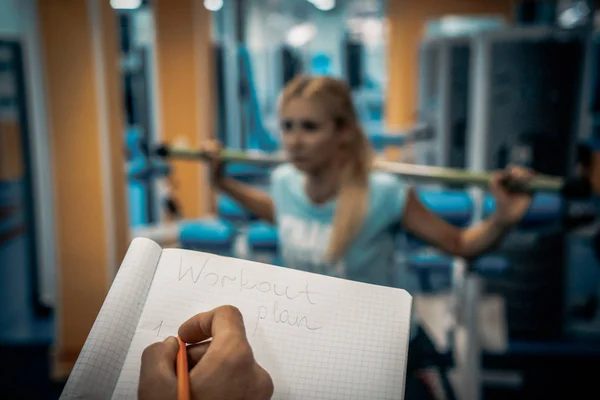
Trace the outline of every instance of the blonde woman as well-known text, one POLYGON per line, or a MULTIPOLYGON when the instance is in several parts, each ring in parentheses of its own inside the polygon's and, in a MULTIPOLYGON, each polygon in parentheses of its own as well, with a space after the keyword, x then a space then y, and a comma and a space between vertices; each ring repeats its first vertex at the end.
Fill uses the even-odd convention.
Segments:
MULTIPOLYGON (((223 176, 222 165, 217 156, 220 146, 215 142, 208 142, 202 147, 211 154, 213 184, 220 190, 263 219, 277 225, 283 262, 288 267, 380 285, 388 285, 389 268, 393 261, 396 233, 400 227, 448 253, 465 258, 474 258, 494 246, 524 215, 531 201, 530 195, 509 193, 498 182, 506 173, 517 179, 527 179, 530 173, 520 169, 498 172, 490 188, 496 199, 496 213, 490 218, 475 226, 462 230, 450 225, 426 208, 420 201, 416 192, 401 180, 389 174, 372 171, 373 152, 358 119, 349 90, 345 83, 329 77, 298 76, 285 87, 280 100, 279 115, 283 146, 290 161, 272 172, 270 195, 223 176)), ((417 335, 413 333, 411 344, 417 335)))

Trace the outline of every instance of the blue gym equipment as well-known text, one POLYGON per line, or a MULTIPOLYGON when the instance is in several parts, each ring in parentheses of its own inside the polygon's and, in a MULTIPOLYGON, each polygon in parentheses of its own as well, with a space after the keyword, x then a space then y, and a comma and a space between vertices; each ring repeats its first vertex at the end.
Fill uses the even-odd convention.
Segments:
POLYGON ((255 261, 262 262, 274 265, 283 265, 279 256, 278 233, 277 228, 270 224, 262 222, 257 222, 250 225, 247 232, 247 241, 251 259, 255 261))
POLYGON ((451 224, 461 227, 465 227, 471 222, 473 211, 473 203, 469 195, 463 192, 455 191, 436 191, 420 190, 418 193, 420 199, 424 205, 437 215, 441 217, 451 224))
MULTIPOLYGON (((470 196, 465 192, 445 190, 418 190, 418 195, 423 204, 434 213, 453 225, 460 227, 464 227, 468 226, 472 218, 473 210, 473 205, 470 196)), ((421 247, 425 242, 409 234, 404 234, 400 239, 405 238, 407 247, 412 249, 421 247)))
POLYGON ((182 223, 180 229, 179 240, 181 248, 198 251, 208 252, 225 256, 234 256, 234 247, 236 236, 236 230, 229 222, 216 218, 211 218, 194 221, 187 221, 182 223))
MULTIPOLYGON (((254 82, 253 72, 249 52, 245 47, 239 47, 237 51, 237 58, 240 64, 240 72, 243 90, 243 106, 241 111, 242 119, 245 123, 244 129, 246 142, 243 146, 245 150, 258 151, 269 153, 276 152, 279 148, 279 140, 264 126, 262 114, 254 82)), ((244 164, 232 163, 227 163, 225 170, 226 175, 241 181, 252 184, 256 183, 260 184, 265 182, 268 179, 269 169, 262 166, 256 166, 244 164)))
MULTIPOLYGON (((564 203, 560 195, 555 194, 541 193, 534 196, 531 206, 518 226, 523 229, 529 228, 536 228, 559 222, 563 211, 564 203)), ((483 213, 484 219, 490 216, 494 213, 495 207, 495 200, 490 194, 484 198, 484 208, 483 213)))
POLYGON ((217 201, 217 205, 218 215, 225 220, 230 222, 234 224, 240 224, 247 223, 251 221, 256 219, 251 213, 242 207, 236 202, 229 197, 225 195, 218 195, 217 201))
MULTIPOLYGON (((423 252, 408 256, 408 269, 418 277, 419 291, 423 293, 435 293, 446 290, 450 290, 452 285, 452 273, 454 258, 449 256, 434 252, 423 252)), ((479 274, 485 277, 496 277, 508 273, 510 266, 510 262, 507 258, 500 255, 489 255, 476 260, 474 264, 474 270, 479 274)))
POLYGON ((152 223, 156 220, 155 216, 154 203, 155 199, 154 194, 153 185, 156 179, 164 178, 171 173, 171 169, 168 164, 161 159, 156 157, 151 157, 142 149, 143 133, 138 129, 131 127, 127 129, 125 137, 126 150, 128 162, 127 167, 129 208, 130 227, 137 227, 147 225, 152 223))

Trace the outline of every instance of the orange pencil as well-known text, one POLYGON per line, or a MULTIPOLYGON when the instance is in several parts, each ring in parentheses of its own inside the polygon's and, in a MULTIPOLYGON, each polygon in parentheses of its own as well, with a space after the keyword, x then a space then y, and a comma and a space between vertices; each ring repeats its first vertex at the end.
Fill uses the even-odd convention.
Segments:
POLYGON ((177 379, 178 383, 177 386, 178 400, 190 400, 190 388, 188 366, 186 347, 186 345, 178 336, 177 338, 179 345, 179 350, 177 356, 176 370, 177 374, 177 379))

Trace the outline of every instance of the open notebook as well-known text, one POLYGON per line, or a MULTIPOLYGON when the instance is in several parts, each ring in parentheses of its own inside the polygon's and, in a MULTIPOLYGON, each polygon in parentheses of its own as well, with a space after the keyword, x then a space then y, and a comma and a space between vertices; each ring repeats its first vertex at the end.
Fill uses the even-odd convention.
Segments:
POLYGON ((176 335, 180 324, 195 314, 226 304, 236 305, 243 314, 248 337, 257 360, 272 376, 275 387, 274 399, 401 399, 403 395, 409 335, 411 296, 402 290, 371 285, 216 255, 177 249, 163 249, 151 240, 136 238, 131 245, 66 385, 61 398, 110 399, 136 398, 142 351, 150 344, 176 335))

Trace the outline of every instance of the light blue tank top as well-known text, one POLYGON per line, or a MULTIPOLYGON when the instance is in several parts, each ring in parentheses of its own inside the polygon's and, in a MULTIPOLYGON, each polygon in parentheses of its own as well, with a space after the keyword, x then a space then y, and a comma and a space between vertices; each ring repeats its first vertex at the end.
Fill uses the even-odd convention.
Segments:
MULTIPOLYGON (((394 176, 383 172, 373 172, 369 179, 369 207, 368 214, 358 235, 341 261, 333 265, 329 264, 324 261, 328 246, 336 205, 335 199, 323 205, 314 205, 306 195, 303 174, 290 164, 285 164, 274 170, 271 176, 271 194, 275 207, 281 255, 286 267, 378 285, 391 286, 394 273, 396 238, 400 228, 401 218, 406 203, 408 188, 406 184, 394 176)), ((412 323, 411 339, 416 331, 412 323)))

